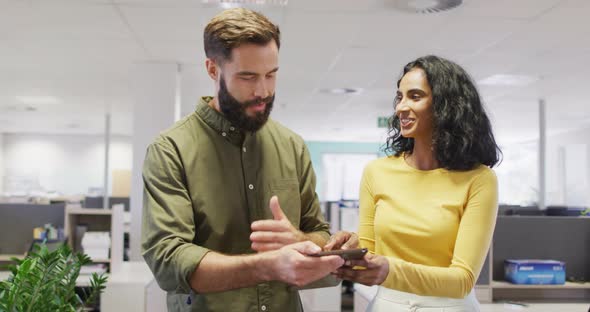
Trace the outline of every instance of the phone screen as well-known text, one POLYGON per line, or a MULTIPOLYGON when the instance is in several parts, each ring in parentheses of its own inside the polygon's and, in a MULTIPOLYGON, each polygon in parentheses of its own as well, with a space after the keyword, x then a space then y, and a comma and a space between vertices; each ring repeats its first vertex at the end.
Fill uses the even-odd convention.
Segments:
POLYGON ((362 259, 367 252, 368 252, 368 248, 361 248, 357 249, 335 250, 327 251, 323 251, 319 253, 311 255, 310 256, 318 257, 322 256, 333 255, 337 255, 341 257, 346 260, 357 260, 362 259))

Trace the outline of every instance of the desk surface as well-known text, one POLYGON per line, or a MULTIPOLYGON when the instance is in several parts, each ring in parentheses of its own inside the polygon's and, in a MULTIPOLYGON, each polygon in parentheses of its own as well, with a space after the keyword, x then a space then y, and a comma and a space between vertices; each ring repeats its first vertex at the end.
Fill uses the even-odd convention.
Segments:
MULTIPOLYGON (((83 287, 89 287, 90 285, 90 281, 91 275, 89 274, 83 274, 85 275, 80 274, 76 282, 76 286, 83 287)), ((0 280, 4 281, 5 280, 10 276, 11 272, 9 271, 0 271, 0 280)))
MULTIPOLYGON (((141 261, 139 262, 123 262, 118 272, 107 274, 109 276, 108 283, 137 284, 142 284, 147 285, 155 278, 146 263, 141 261)), ((84 287, 90 285, 90 274, 82 274, 78 277, 76 285, 84 287)), ((6 280, 10 275, 10 271, 0 271, 0 280, 6 280)))
POLYGON ((153 281, 154 277, 151 271, 145 262, 141 261, 126 261, 121 263, 120 268, 116 272, 112 272, 109 277, 108 283, 110 284, 114 283, 129 284, 142 284, 146 285, 153 281))
POLYGON ((13 258, 23 259, 25 256, 23 254, 0 254, 0 262, 9 262, 13 261, 10 259, 13 258))

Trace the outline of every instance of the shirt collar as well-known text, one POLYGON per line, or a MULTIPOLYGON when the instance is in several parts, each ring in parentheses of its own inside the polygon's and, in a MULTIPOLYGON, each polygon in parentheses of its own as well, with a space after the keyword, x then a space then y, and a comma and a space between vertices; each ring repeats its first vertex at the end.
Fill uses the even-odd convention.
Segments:
POLYGON ((218 134, 234 144, 241 145, 245 138, 246 134, 230 123, 223 114, 212 108, 208 103, 214 98, 210 96, 205 96, 200 98, 196 111, 197 115, 210 127, 215 130, 218 134))

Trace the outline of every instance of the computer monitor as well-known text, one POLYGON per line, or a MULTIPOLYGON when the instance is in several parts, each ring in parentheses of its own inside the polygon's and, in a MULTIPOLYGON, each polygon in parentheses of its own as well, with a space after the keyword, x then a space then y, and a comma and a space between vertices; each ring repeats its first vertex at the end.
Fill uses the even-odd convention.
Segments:
MULTIPOLYGON (((103 196, 87 196, 84 201, 83 208, 104 208, 103 196)), ((124 211, 129 212, 131 207, 129 205, 130 201, 129 197, 109 197, 108 202, 109 208, 116 204, 124 204, 124 211)))
POLYGON ((33 229, 37 227, 42 227, 48 223, 52 224, 56 228, 64 228, 65 204, 53 204, 49 205, 35 204, 12 204, 4 203, 0 205, 0 254, 25 254, 28 250, 33 240, 33 229))

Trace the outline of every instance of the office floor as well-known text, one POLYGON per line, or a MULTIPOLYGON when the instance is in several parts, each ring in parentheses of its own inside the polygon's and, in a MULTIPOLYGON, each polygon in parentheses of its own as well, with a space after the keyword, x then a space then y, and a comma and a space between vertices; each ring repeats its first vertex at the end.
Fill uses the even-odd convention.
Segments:
POLYGON ((493 303, 491 304, 481 304, 481 312, 512 312, 516 311, 531 312, 590 312, 590 303, 546 303, 519 305, 503 303, 493 303))
MULTIPOLYGON (((522 305, 518 304, 501 303, 481 304, 481 312, 514 312, 518 311, 527 312, 590 312, 590 302, 588 303, 548 303, 526 304, 522 305)), ((352 294, 342 293, 342 312, 353 312, 353 298, 352 294)))

